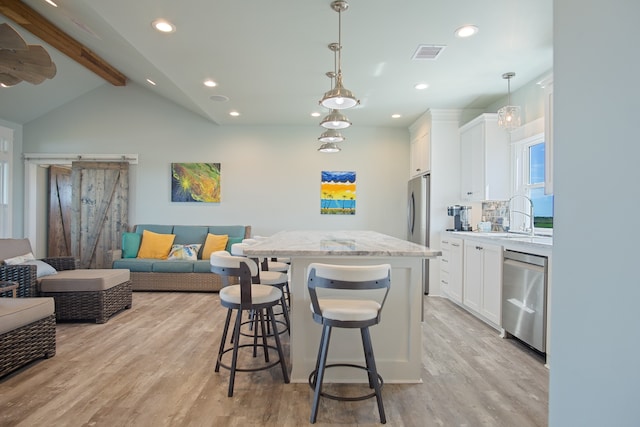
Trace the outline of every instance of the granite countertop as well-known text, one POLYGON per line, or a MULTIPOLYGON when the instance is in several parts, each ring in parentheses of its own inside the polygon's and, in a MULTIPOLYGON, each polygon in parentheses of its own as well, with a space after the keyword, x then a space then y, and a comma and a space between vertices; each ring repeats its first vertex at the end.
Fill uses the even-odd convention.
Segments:
POLYGON ((431 249, 424 246, 373 231, 326 231, 300 230, 279 232, 268 238, 244 249, 245 254, 251 256, 283 257, 308 256, 333 256, 337 255, 352 256, 372 256, 395 257, 405 256, 409 257, 430 258, 441 255, 441 251, 431 249))

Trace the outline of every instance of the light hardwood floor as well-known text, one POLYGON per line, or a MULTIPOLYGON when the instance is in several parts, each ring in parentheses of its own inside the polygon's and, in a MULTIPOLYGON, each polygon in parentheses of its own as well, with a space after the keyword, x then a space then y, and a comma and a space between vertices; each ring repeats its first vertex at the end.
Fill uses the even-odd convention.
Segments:
MULTIPOLYGON (((228 371, 213 372, 214 360, 224 318, 217 294, 136 292, 133 296, 133 308, 120 313, 102 325, 87 323, 62 323, 57 325, 57 355, 51 359, 38 361, 0 380, 0 426, 293 426, 308 425, 311 391, 307 384, 284 384, 279 367, 257 373, 238 373, 233 398, 227 398, 228 371)), ((425 297, 425 321, 423 325, 423 384, 384 384, 383 393, 388 426, 546 426, 548 407, 548 371, 544 366, 544 359, 516 341, 500 339, 498 333, 447 300, 436 297, 425 297)), ((360 402, 339 402, 322 398, 317 425, 377 425, 379 421, 374 398, 360 402)), ((285 349, 288 353, 288 339, 284 338, 285 349)))

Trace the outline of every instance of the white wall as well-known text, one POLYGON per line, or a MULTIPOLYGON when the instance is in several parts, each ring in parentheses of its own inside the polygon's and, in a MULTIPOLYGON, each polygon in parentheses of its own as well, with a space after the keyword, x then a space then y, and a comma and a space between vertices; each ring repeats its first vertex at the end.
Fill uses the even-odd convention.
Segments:
POLYGON ((312 117, 308 126, 291 127, 271 126, 218 126, 134 84, 122 88, 103 86, 64 106, 24 126, 24 153, 130 153, 139 155, 139 165, 132 166, 130 214, 130 223, 229 224, 251 224, 254 234, 268 235, 281 230, 304 229, 369 229, 402 238, 406 236, 406 190, 409 167, 409 130, 393 128, 368 128, 355 125, 343 132, 348 139, 342 143, 343 151, 334 155, 316 152, 321 129, 312 117), (218 204, 174 203, 170 202, 170 166, 172 162, 221 162, 222 201, 218 204), (357 172, 357 200, 355 216, 320 215, 320 174, 322 170, 348 170, 357 172))
POLYGON ((576 426, 640 426, 640 279, 638 264, 640 228, 636 225, 640 204, 637 169, 640 156, 638 119, 640 98, 637 21, 640 14, 640 2, 633 0, 555 0, 554 5, 554 162, 555 215, 553 288, 551 304, 553 361, 550 373, 549 425, 553 427, 576 426))

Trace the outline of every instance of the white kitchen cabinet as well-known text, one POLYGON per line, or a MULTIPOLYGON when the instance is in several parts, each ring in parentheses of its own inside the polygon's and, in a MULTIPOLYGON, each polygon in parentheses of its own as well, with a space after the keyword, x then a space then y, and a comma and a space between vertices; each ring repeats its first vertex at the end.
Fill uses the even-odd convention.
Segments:
POLYGON ((464 239, 464 246, 463 305, 475 312, 496 326, 501 326, 501 298, 502 276, 502 246, 487 244, 479 241, 464 239))
POLYGON ((430 134, 427 132, 418 136, 411 141, 410 162, 410 172, 411 176, 418 176, 430 172, 430 134))
POLYGON ((441 247, 442 255, 440 258, 440 275, 441 291, 450 299, 458 303, 462 304, 463 290, 463 241, 460 239, 448 237, 441 240, 441 247))
POLYGON ((486 113, 479 116, 460 128, 460 138, 461 198, 466 201, 501 200, 508 199, 510 194, 510 184, 509 173, 510 169, 509 154, 508 132, 497 125, 497 114, 486 113))

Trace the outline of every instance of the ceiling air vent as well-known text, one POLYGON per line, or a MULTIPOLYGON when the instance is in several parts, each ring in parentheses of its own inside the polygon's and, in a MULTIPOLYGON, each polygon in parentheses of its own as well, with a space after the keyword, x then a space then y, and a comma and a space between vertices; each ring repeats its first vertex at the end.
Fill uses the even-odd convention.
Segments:
POLYGON ((447 46, 441 45, 419 45, 412 57, 413 60, 436 60, 439 55, 444 49, 447 46))

